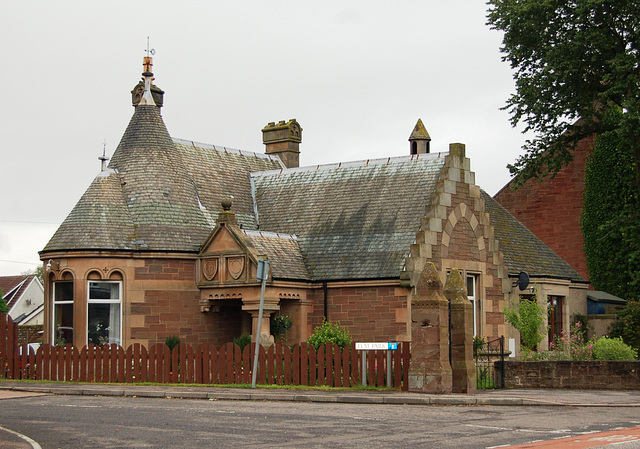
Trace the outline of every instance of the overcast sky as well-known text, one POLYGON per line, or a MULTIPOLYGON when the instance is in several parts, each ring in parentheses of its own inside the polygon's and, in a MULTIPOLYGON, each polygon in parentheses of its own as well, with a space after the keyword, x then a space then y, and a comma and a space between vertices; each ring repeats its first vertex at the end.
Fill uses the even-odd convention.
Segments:
POLYGON ((1 76, 0 91, 0 135, 2 139, 0 189, 0 276, 17 274, 35 268, 41 250, 99 171, 104 140, 108 157, 112 155, 133 113, 130 91, 140 78, 148 35, 154 51, 155 83, 166 92, 162 115, 171 136, 262 153, 261 129, 269 122, 296 118, 302 127, 301 166, 410 154, 408 138, 418 118, 422 119, 432 139, 431 152, 447 151, 449 142, 464 142, 478 185, 493 195, 510 180, 506 164, 515 160, 525 137, 510 126, 508 113, 500 110, 514 87, 511 68, 501 60, 499 48, 503 35, 486 27, 486 4, 477 0, 342 1, 156 1, 150 2, 130 1, 86 2, 56 1, 1 2, 0 7, 1 76))

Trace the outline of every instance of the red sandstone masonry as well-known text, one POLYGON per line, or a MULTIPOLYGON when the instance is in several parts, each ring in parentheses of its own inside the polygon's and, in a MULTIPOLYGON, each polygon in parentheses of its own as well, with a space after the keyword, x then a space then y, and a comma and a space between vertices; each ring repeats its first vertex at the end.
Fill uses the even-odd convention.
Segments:
MULTIPOLYGON (((406 296, 395 296, 395 287, 343 287, 338 289, 329 288, 327 301, 329 322, 338 322, 342 325, 348 327, 353 341, 395 341, 399 335, 408 335, 406 320, 401 322, 396 321, 396 310, 408 308, 406 296)), ((309 324, 314 328, 322 323, 323 315, 323 294, 321 289, 313 294, 313 310, 309 317, 309 324)))
POLYGON ((537 180, 531 180, 514 192, 508 183, 494 198, 555 252, 572 266, 585 279, 589 278, 583 246, 583 241, 580 226, 580 217, 583 205, 584 173, 587 158, 592 152, 593 138, 582 140, 573 153, 574 160, 553 179, 546 179, 541 183, 537 180))
MULTIPOLYGON (((534 361, 530 362, 522 361, 505 361, 505 387, 510 388, 560 388, 583 389, 625 390, 640 390, 640 361, 534 361)), ((500 369, 500 364, 496 362, 496 369, 500 369)))
POLYGON ((163 343, 168 336, 178 335, 183 343, 194 344, 204 343, 223 344, 239 336, 241 332, 241 307, 239 303, 226 303, 219 313, 202 313, 199 306, 200 292, 196 286, 195 277, 195 264, 194 260, 147 259, 144 267, 137 267, 135 272, 136 280, 163 281, 163 290, 146 290, 144 293, 145 303, 131 303, 131 316, 142 315, 145 321, 144 327, 131 327, 131 336, 132 340, 147 340, 149 344, 163 343), (185 281, 192 281, 193 288, 184 288, 185 281))

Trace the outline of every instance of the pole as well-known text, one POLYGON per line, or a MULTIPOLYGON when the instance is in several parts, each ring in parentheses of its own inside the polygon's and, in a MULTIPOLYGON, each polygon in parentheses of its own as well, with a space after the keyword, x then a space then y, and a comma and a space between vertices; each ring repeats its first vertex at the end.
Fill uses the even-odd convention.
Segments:
POLYGON ((257 330, 255 350, 252 377, 252 389, 256 388, 260 342, 261 336, 261 330, 263 317, 264 299, 266 286, 266 282, 268 277, 269 265, 269 261, 265 259, 258 259, 258 269, 257 278, 262 281, 260 298, 257 330))
POLYGON ((363 386, 367 386, 367 351, 363 349, 362 354, 362 384, 363 386))
POLYGON ((387 385, 386 383, 387 388, 391 388, 392 371, 391 366, 391 362, 392 358, 391 356, 392 352, 391 350, 387 350, 387 376, 386 381, 387 379, 387 385))

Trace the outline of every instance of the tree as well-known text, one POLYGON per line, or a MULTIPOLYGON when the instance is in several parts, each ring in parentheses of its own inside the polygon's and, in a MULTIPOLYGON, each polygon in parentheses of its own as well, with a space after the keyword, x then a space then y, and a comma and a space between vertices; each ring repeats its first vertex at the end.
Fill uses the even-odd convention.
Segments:
POLYGON ((516 311, 513 309, 505 309, 504 312, 505 321, 516 329, 520 334, 521 346, 529 350, 535 350, 536 346, 543 340, 545 333, 543 329, 544 319, 546 311, 542 306, 537 303, 535 299, 521 298, 516 311))
POLYGON ((40 281, 43 286, 44 284, 44 273, 42 265, 41 265, 31 270, 27 270, 21 273, 23 275, 36 275, 36 276, 40 281))
POLYGON ((640 301, 630 301, 625 308, 618 312, 616 319, 612 324, 610 329, 609 336, 613 338, 619 337, 622 338, 625 343, 639 350, 640 350, 640 301))
POLYGON ((516 91, 507 101, 505 108, 510 113, 512 125, 525 124, 524 132, 532 132, 535 136, 523 146, 525 153, 509 166, 517 187, 529 179, 553 176, 572 159, 571 151, 583 138, 615 129, 626 146, 632 149, 636 188, 640 191, 640 3, 636 0, 489 0, 488 23, 492 28, 505 32, 501 50, 515 72, 516 91), (604 114, 611 106, 625 112, 615 127, 602 120, 604 114))
MULTIPOLYGON (((592 157, 588 159, 585 170, 585 185, 583 207, 581 222, 585 252, 591 283, 596 289, 605 291, 625 299, 640 301, 640 192, 635 188, 632 153, 617 131, 610 131, 596 136, 592 157)), ((623 113, 613 111, 603 119, 608 122, 621 120, 623 113)))

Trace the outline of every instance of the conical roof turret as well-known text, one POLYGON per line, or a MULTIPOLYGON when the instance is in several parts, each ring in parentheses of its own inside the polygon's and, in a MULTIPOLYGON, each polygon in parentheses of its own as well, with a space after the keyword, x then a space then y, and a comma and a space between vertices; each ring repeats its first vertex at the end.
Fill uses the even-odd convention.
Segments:
POLYGON ((430 152, 430 144, 431 138, 424 125, 421 119, 419 118, 409 138, 410 146, 410 154, 424 154, 430 152))

